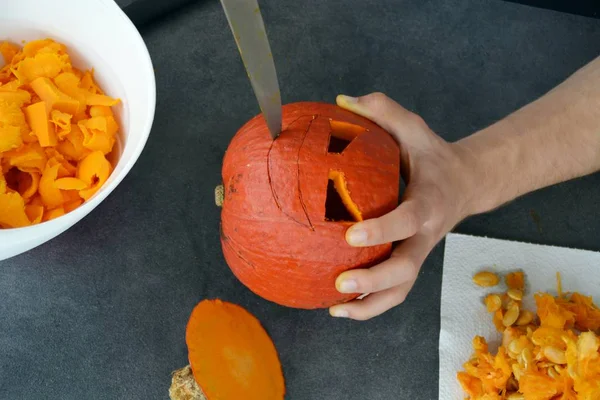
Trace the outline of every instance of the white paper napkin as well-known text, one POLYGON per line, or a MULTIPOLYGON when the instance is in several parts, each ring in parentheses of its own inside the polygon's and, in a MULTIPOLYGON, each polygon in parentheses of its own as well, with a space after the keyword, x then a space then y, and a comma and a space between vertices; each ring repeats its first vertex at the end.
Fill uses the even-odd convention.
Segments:
POLYGON ((439 383, 439 400, 463 400, 465 395, 456 379, 456 373, 461 370, 463 363, 469 359, 472 351, 471 343, 474 336, 479 335, 485 337, 490 345, 490 349, 495 351, 500 342, 500 335, 493 325, 491 315, 487 313, 483 301, 484 296, 493 291, 505 291, 506 287, 503 278, 500 285, 492 288, 480 288, 472 282, 473 275, 484 268, 499 273, 503 277, 508 271, 523 270, 526 278, 526 297, 523 302, 524 307, 534 311, 533 293, 543 291, 556 295, 556 272, 560 272, 564 291, 578 291, 585 295, 594 296, 595 302, 600 294, 600 253, 560 247, 548 246, 455 234, 449 234, 446 239, 445 248, 441 302, 441 325, 439 345, 440 362, 439 383))

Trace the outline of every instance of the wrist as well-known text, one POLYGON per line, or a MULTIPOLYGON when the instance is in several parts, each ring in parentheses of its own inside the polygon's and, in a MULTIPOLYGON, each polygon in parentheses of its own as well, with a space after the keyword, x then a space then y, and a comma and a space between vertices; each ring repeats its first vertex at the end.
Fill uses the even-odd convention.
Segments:
POLYGON ((517 197, 518 193, 516 182, 511 179, 511 169, 518 150, 513 148, 514 143, 502 139, 503 135, 498 133, 513 129, 505 119, 474 134, 452 143, 459 160, 461 175, 464 191, 463 197, 465 214, 465 218, 470 216, 488 212, 517 197))
POLYGON ((480 190, 481 180, 479 170, 479 158, 467 144, 461 141, 459 141, 452 144, 459 161, 458 173, 461 181, 460 190, 460 194, 462 206, 462 219, 485 212, 485 201, 482 200, 479 194, 480 190))

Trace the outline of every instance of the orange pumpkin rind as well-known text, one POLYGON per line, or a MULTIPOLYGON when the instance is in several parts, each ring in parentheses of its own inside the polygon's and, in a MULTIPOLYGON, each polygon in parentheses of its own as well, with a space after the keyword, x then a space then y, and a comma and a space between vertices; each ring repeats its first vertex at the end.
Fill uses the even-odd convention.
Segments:
POLYGON ((350 269, 371 267, 388 258, 392 249, 392 244, 354 248, 346 243, 345 234, 349 227, 356 222, 381 216, 396 208, 400 199, 400 147, 391 135, 371 121, 332 104, 311 102, 285 104, 282 108, 282 131, 274 141, 261 115, 254 117, 240 128, 228 146, 223 162, 222 177, 224 196, 221 212, 221 245, 226 262, 236 277, 251 291, 263 298, 284 306, 305 309, 326 308, 358 297, 361 293, 340 293, 335 286, 336 277, 350 269))

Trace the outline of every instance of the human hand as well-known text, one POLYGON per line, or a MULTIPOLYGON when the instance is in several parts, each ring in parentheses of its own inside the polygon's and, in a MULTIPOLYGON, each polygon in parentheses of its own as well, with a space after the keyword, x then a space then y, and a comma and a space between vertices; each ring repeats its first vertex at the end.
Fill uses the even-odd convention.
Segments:
POLYGON ((400 205, 393 211, 384 216, 355 224, 346 232, 346 241, 353 246, 367 246, 402 241, 393 251, 389 259, 369 269, 354 269, 340 274, 336 281, 336 289, 343 293, 369 293, 366 297, 330 307, 331 316, 344 317, 359 320, 367 320, 382 313, 403 302, 414 284, 422 264, 435 245, 459 222, 468 215, 470 185, 466 167, 458 145, 446 142, 429 128, 422 118, 404 108, 383 94, 376 93, 358 98, 338 96, 337 103, 341 107, 372 120, 390 133, 401 146, 401 172, 407 186, 400 205))

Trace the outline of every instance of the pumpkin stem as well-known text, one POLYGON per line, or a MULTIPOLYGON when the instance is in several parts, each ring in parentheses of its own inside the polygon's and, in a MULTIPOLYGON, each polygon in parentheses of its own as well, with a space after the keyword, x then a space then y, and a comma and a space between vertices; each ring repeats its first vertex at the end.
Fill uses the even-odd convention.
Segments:
POLYGON ((220 185, 216 186, 214 193, 215 193, 215 202, 218 207, 222 207, 223 206, 224 198, 224 187, 221 183, 220 185))
POLYGON ((169 395, 171 400, 207 400, 203 392, 195 380, 191 368, 189 364, 185 367, 177 370, 173 372, 171 387, 169 389, 169 395))

